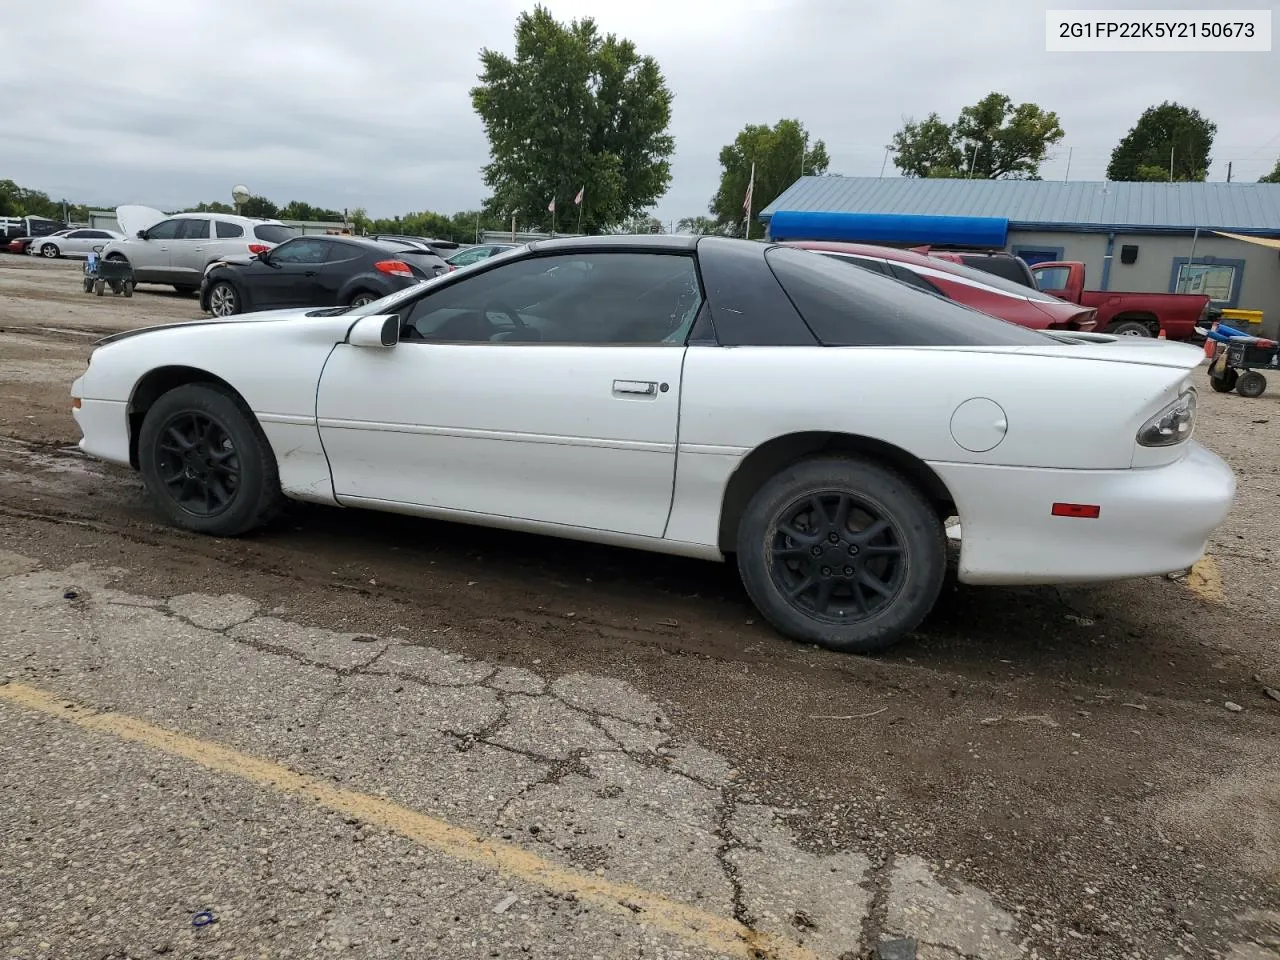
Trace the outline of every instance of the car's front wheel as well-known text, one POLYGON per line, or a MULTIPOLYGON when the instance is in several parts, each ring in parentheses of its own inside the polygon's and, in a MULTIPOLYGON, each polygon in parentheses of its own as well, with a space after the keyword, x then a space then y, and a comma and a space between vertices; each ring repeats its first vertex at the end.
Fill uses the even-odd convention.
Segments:
POLYGON ((908 479, 877 463, 842 457, 824 457, 793 463, 765 482, 750 500, 739 524, 737 536, 738 565, 746 590, 758 609, 774 627, 789 637, 844 652, 869 653, 888 647, 919 625, 932 608, 940 592, 946 569, 946 536, 938 513, 908 479))
POLYGON ((354 308, 363 307, 380 298, 376 295, 365 291, 362 291, 355 294, 350 300, 349 305, 354 308))
POLYGON ((211 314, 218 317, 225 317, 234 315, 241 312, 241 305, 240 298, 234 286, 228 281, 222 280, 214 283, 209 292, 209 309, 211 314))
POLYGON ((40 252, 43 257, 52 259, 57 258, 60 254, 59 248, 54 243, 45 243, 40 248, 40 252))
POLYGON ((163 394, 145 414, 138 439, 139 468, 147 490, 171 522, 191 531, 219 536, 238 536, 268 521, 282 502, 276 463, 268 442, 246 407, 224 388, 210 384, 187 384, 163 394))

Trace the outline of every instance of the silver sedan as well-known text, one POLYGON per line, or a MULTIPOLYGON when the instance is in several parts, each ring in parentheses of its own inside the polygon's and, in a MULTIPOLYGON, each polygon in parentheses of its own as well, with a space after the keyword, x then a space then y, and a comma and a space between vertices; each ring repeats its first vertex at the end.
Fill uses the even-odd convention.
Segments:
POLYGON ((35 238, 28 248, 28 253, 49 258, 67 257, 74 258, 86 258, 96 247, 100 247, 114 240, 124 239, 123 233, 97 228, 84 228, 63 230, 45 237, 35 238))

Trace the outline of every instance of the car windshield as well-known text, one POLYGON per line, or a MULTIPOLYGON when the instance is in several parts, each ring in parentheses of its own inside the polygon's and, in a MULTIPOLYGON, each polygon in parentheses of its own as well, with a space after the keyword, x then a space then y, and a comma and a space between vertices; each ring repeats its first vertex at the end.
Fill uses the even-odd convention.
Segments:
POLYGON ((892 278, 860 269, 851 269, 847 263, 800 248, 777 246, 767 251, 766 258, 780 284, 818 340, 827 346, 1008 346, 1044 344, 1047 335, 989 315, 945 298, 931 295, 892 278))
POLYGON ((297 235, 293 229, 282 225, 274 224, 256 224, 254 228, 254 235, 257 239, 276 244, 282 243, 297 235))

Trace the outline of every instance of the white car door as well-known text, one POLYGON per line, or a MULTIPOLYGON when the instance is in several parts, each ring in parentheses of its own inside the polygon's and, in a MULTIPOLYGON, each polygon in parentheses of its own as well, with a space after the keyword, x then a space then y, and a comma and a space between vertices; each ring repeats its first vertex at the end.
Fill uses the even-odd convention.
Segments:
POLYGON ((145 237, 132 239, 123 248, 138 280, 154 282, 169 282, 171 250, 183 221, 179 219, 167 219, 145 229, 145 237))
POLYGON ((672 506, 684 340, 702 299, 692 256, 621 252, 524 257, 431 290, 401 312, 403 339, 391 349, 339 344, 323 371, 316 400, 320 430, 339 499, 521 519, 661 538, 672 506))

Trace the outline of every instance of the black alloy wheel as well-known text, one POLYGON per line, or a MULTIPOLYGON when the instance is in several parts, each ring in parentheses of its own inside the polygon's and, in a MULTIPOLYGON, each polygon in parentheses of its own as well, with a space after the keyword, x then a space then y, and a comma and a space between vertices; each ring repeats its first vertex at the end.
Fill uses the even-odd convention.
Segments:
POLYGON ((877 507, 850 493, 832 490, 812 494, 788 505, 775 520, 770 571, 775 586, 799 612, 813 618, 839 625, 855 624, 869 619, 890 605, 903 585, 907 557, 901 536, 891 521, 880 515, 877 507))
POLYGON ((181 508, 197 517, 212 518, 224 512, 233 504, 240 487, 240 463, 234 442, 226 427, 208 414, 195 411, 183 411, 173 416, 162 426, 155 450, 157 473, 167 489, 170 498, 181 508))

